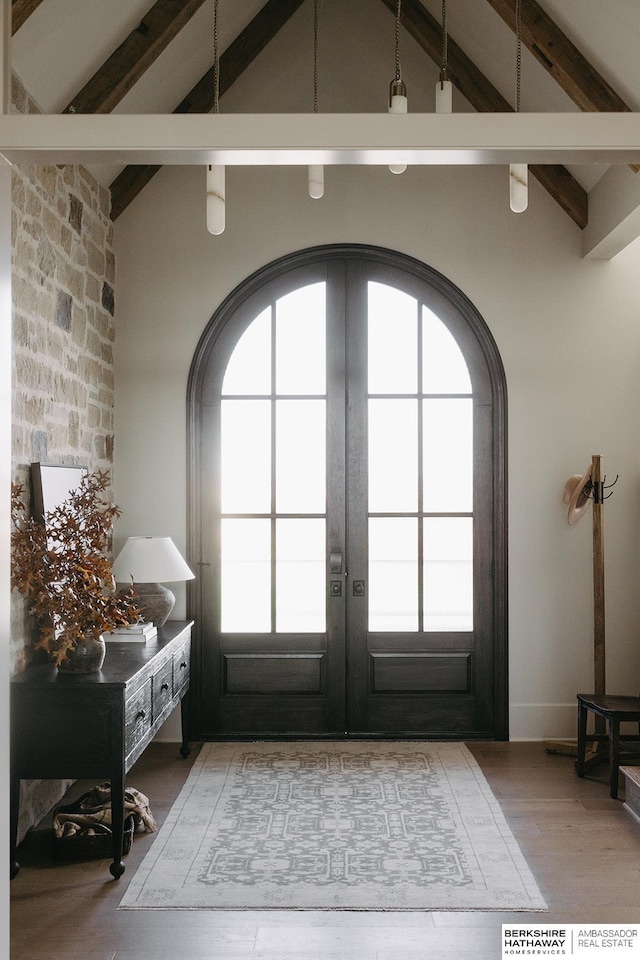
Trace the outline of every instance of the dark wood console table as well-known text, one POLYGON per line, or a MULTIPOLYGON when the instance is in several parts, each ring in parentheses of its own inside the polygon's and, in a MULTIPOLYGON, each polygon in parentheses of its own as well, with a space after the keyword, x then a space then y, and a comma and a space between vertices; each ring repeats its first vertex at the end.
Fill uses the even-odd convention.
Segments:
POLYGON ((185 697, 190 683, 191 621, 169 621, 160 629, 156 638, 145 643, 108 641, 104 665, 98 673, 86 675, 60 674, 51 663, 32 665, 11 679, 11 877, 20 869, 15 856, 21 779, 110 779, 112 787, 113 860, 109 871, 117 880, 125 871, 122 859, 123 844, 125 776, 177 704, 182 707, 182 756, 188 755, 185 697))

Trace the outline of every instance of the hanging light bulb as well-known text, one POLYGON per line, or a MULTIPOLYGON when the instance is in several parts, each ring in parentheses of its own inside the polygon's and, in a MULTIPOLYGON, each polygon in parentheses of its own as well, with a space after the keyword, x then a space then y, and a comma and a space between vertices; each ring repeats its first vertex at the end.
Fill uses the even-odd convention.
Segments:
MULTIPOLYGON (((324 193, 324 165, 308 165, 308 190, 309 196, 313 199, 319 199, 323 197, 324 193)), ((314 0, 313 43, 313 77, 314 99, 314 114, 317 114, 318 108, 318 74, 317 70, 318 54, 318 0, 314 0)))
MULTIPOLYGON (((526 163, 518 163, 509 165, 509 175, 510 209, 516 213, 523 213, 528 207, 528 167, 526 163)), ((516 24, 517 46, 516 69, 516 95, 515 112, 519 113, 520 109, 521 67, 521 0, 516 0, 516 24)))
POLYGON ((527 208, 528 204, 528 165, 526 164, 510 164, 509 169, 510 197, 510 207, 513 212, 518 213, 524 212, 527 208))
POLYGON ((324 193, 324 165, 308 165, 308 192, 310 197, 314 199, 319 199, 323 197, 324 193))
MULTIPOLYGON (((206 220, 207 230, 215 236, 224 233, 226 212, 225 205, 225 165, 208 165, 206 181, 206 220)), ((219 68, 218 45, 218 0, 214 0, 214 64, 213 68, 214 82, 214 98, 213 111, 215 115, 219 115, 219 68)))
POLYGON ((223 233, 225 228, 225 165, 209 165, 207 169, 206 218, 208 232, 214 235, 219 235, 223 233))
MULTIPOLYGON (((390 85, 388 110, 389 114, 406 114, 408 111, 408 103, 406 87, 401 75, 401 70, 399 54, 399 35, 401 4, 401 0, 397 0, 395 24, 395 76, 390 85)), ((389 164, 389 170, 395 174, 402 174, 406 169, 406 164, 400 163, 398 164, 389 164)))
POLYGON ((435 112, 438 114, 452 114, 452 85, 451 81, 444 79, 443 74, 436 85, 435 106, 435 112))
POLYGON ((446 22, 446 0, 442 0, 442 64, 439 79, 436 85, 435 94, 435 110, 436 114, 448 114, 452 113, 452 85, 451 81, 447 79, 448 73, 448 68, 447 64, 448 58, 446 22))
MULTIPOLYGON (((396 78, 390 83, 389 106, 388 110, 390 114, 407 114, 408 102, 406 94, 406 86, 401 78, 396 78)), ((402 174, 406 169, 407 164, 389 164, 389 170, 395 174, 402 174)))

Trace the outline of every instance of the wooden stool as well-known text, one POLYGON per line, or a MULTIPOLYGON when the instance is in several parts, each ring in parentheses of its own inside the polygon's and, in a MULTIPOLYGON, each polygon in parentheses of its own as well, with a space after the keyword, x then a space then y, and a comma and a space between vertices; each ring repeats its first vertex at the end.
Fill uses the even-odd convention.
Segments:
POLYGON ((624 746, 627 741, 639 741, 640 733, 632 736, 620 734, 620 723, 627 721, 640 723, 640 697, 585 694, 578 694, 578 733, 576 771, 581 778, 590 767, 608 758, 610 777, 610 797, 617 798, 618 791, 618 774, 621 761, 620 756, 624 753, 624 762, 634 759, 640 759, 640 752, 624 746), (587 720, 589 711, 605 719, 608 727, 608 733, 587 734, 587 720), (586 755, 587 744, 608 742, 608 753, 598 750, 588 759, 586 755))

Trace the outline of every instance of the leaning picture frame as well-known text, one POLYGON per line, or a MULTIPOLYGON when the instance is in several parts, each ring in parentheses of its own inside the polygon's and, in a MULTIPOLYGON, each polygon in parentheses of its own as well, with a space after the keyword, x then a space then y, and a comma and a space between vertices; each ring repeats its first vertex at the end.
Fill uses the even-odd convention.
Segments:
POLYGON ((72 491, 76 489, 82 478, 88 471, 87 466, 77 466, 65 464, 52 464, 37 462, 31 464, 32 514, 37 521, 44 523, 46 514, 64 502, 72 491))

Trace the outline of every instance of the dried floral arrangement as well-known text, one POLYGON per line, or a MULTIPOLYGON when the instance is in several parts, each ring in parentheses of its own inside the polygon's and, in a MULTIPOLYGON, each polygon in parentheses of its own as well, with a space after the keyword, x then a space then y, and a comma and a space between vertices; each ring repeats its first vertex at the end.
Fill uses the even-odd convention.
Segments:
POLYGON ((34 616, 38 631, 37 648, 44 649, 58 666, 85 636, 99 637, 102 633, 139 619, 133 591, 116 592, 110 561, 106 553, 114 520, 121 515, 120 508, 104 499, 104 495, 110 484, 108 472, 98 471, 85 475, 78 486, 61 505, 46 513, 44 524, 32 518, 23 499, 24 484, 12 484, 11 583, 26 599, 29 612, 34 616))

